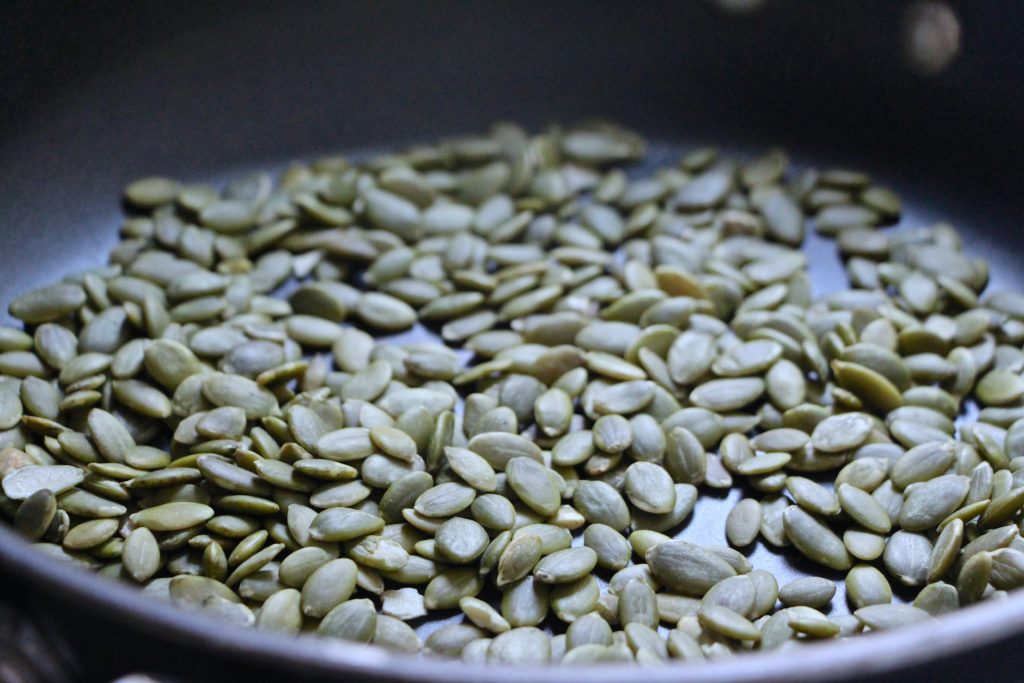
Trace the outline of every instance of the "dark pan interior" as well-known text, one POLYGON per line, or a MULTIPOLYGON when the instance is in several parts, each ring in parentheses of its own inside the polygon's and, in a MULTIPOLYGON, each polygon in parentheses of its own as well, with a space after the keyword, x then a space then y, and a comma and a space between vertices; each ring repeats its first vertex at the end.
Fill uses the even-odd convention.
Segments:
MULTIPOLYGON (((746 154, 781 144, 802 162, 864 169, 905 195, 911 224, 946 219, 962 230, 968 251, 992 261, 995 285, 1024 286, 1017 253, 1024 240, 1017 222, 1024 204, 1019 166, 1024 155, 1024 72, 1019 37, 1024 29, 1024 6, 1012 0, 952 4, 962 23, 963 52, 947 71, 935 78, 921 77, 902 65, 903 19, 908 2, 772 1, 748 16, 728 16, 705 2, 336 3, 312 2, 39 3, 17 0, 5 4, 0 25, 0 230, 0 303, 69 271, 100 264, 116 238, 119 189, 133 177, 157 173, 204 180, 324 153, 393 145, 486 127, 498 119, 514 120, 532 128, 594 116, 613 118, 655 140, 686 147, 710 142, 746 154)), ((320 652, 320 668, 296 663, 314 651, 305 646, 285 654, 243 637, 211 636, 210 625, 159 611, 86 577, 70 579, 61 567, 43 574, 26 547, 0 528, 0 599, 26 608, 42 622, 76 624, 61 636, 75 642, 84 675, 97 681, 130 667, 180 672, 188 660, 208 667, 188 673, 187 680, 232 680, 277 667, 313 677, 348 657, 343 651, 320 652)), ((928 638, 915 645, 848 644, 849 658, 810 657, 820 674, 868 676, 868 668, 906 668, 928 638)), ((958 628, 1003 644, 1024 628, 1024 604, 987 605, 994 617, 965 619, 958 628)), ((793 663, 777 659, 768 664, 702 671, 675 668, 671 678, 786 675, 793 663)), ((952 673, 957 666, 1013 666, 1013 658, 958 653, 932 657, 927 670, 952 673)), ((358 655, 374 674, 475 679, 481 672, 419 665, 394 670, 358 655)), ((842 285, 824 268, 815 283, 819 290, 842 285)), ((832 244, 813 246, 835 263, 832 244)))

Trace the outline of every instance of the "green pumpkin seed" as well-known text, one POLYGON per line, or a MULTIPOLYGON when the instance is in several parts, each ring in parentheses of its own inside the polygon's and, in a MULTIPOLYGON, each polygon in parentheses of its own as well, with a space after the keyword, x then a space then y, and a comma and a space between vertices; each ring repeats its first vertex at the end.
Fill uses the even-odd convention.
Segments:
POLYGON ((79 309, 86 302, 86 294, 79 285, 63 284, 45 287, 31 291, 14 300, 9 307, 10 315, 28 324, 38 324, 57 320, 79 309))
POLYGON ((80 484, 84 479, 84 472, 76 467, 64 465, 50 465, 48 466, 27 466, 13 471, 3 477, 2 486, 4 495, 11 500, 25 500, 39 491, 48 490, 56 495, 80 484))
POLYGON ((823 608, 830 602, 836 591, 835 582, 819 577, 812 576, 794 580, 779 589, 779 598, 786 607, 801 605, 817 609, 823 608))
POLYGON ((844 483, 837 488, 837 497, 843 511, 853 520, 868 530, 882 534, 887 533, 891 528, 891 522, 888 514, 870 494, 854 486, 844 483))
POLYGON ((573 498, 574 505, 590 524, 604 524, 616 530, 622 530, 630 524, 630 516, 628 508, 620 493, 603 481, 591 480, 579 482, 573 498))
POLYGON ((898 531, 892 535, 887 543, 883 557, 883 561, 888 572, 898 580, 905 585, 912 586, 920 585, 926 581, 932 550, 932 545, 926 537, 919 534, 903 531, 898 531))
POLYGON ((843 570, 849 569, 851 563, 849 555, 841 540, 829 528, 797 506, 791 506, 785 509, 783 516, 786 535, 798 550, 808 558, 832 569, 843 570))
POLYGON ((137 512, 130 516, 131 521, 137 526, 146 528, 155 531, 176 531, 190 528, 207 521, 214 515, 214 511, 211 507, 199 503, 187 502, 170 502, 137 512))
POLYGON ((701 596, 714 585, 725 578, 735 575, 736 571, 724 560, 702 548, 684 541, 672 541, 660 544, 649 550, 646 559, 655 577, 663 584, 675 592, 690 596, 701 596))
POLYGON ((372 514, 349 508, 339 507, 331 507, 317 514, 310 527, 310 536, 319 541, 345 541, 381 531, 384 526, 384 520, 372 514))
POLYGON ((748 620, 741 615, 726 607, 718 605, 703 605, 698 611, 697 615, 702 626, 720 635, 737 640, 759 641, 762 633, 748 620))
POLYGON ((356 642, 369 643, 375 634, 377 616, 373 603, 366 598, 344 602, 333 609, 322 619, 317 629, 319 634, 356 642))
POLYGON ((874 630, 881 630, 895 628, 928 620, 932 617, 925 611, 909 605, 893 604, 877 604, 858 609, 853 613, 864 625, 874 630))
POLYGON ((732 508, 726 519, 726 535, 731 545, 738 547, 744 547, 752 543, 756 538, 760 530, 762 518, 761 506, 756 500, 747 498, 740 501, 732 508))
POLYGON ((869 565, 857 565, 848 572, 845 581, 847 598, 851 605, 856 609, 871 605, 888 604, 892 601, 892 591, 884 575, 877 569, 869 565))
POLYGON ((523 503, 543 516, 551 516, 556 512, 561 502, 561 498, 557 486, 546 468, 536 461, 528 458, 518 457, 508 461, 505 471, 507 479, 509 485, 523 503))

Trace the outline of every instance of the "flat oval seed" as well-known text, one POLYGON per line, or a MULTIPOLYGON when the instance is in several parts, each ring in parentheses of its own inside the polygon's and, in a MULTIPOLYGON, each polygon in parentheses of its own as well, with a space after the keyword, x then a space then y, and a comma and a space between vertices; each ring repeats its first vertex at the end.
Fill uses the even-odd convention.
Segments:
POLYGON ((730 609, 719 605, 702 605, 698 611, 697 616, 702 626, 720 635, 737 640, 757 641, 761 640, 761 632, 746 618, 730 609))
POLYGON ((518 457, 512 459, 507 463, 505 472, 508 484, 520 499, 533 510, 546 517, 553 515, 561 504, 561 497, 557 486, 546 468, 541 464, 529 458, 518 457))
POLYGON ((863 607, 855 611, 854 615, 866 626, 874 630, 881 630, 899 627, 930 620, 931 616, 926 612, 910 605, 894 604, 882 604, 863 607))
POLYGON ((329 561, 313 571, 301 588, 301 606, 303 614, 316 618, 324 617, 335 607, 347 601, 355 590, 357 569, 356 564, 347 558, 343 558, 329 561))
POLYGON ((590 524, 604 524, 620 532, 630 524, 630 516, 628 508, 620 493, 605 482, 597 480, 585 480, 578 483, 573 499, 574 506, 590 524))
POLYGON ((310 534, 315 540, 324 541, 345 541, 381 531, 384 526, 384 520, 372 514, 358 510, 341 507, 334 507, 322 511, 316 515, 310 526, 310 534))
POLYGON ((65 465, 50 465, 46 466, 30 466, 22 467, 6 475, 2 481, 3 494, 12 500, 23 500, 42 490, 48 490, 55 494, 58 494, 80 484, 84 479, 84 472, 76 467, 65 465))
POLYGON ((712 380, 696 387, 690 394, 690 400, 694 405, 718 412, 726 412, 740 409, 755 401, 764 393, 765 388, 763 379, 753 377, 712 380))
POLYGON ((135 525, 155 531, 177 531, 190 528, 203 523, 213 517, 215 511, 210 506, 192 502, 170 502, 133 513, 130 518, 135 525))
POLYGON ((597 563, 597 555, 592 549, 585 547, 575 547, 555 552, 541 559, 534 568, 534 575, 538 581, 554 584, 571 582, 588 575, 593 570, 597 563))
POLYGON ((583 537, 585 546, 594 550, 597 555, 597 565, 603 568, 616 571, 625 567, 629 562, 632 552, 630 544, 620 532, 604 524, 596 523, 586 526, 583 537))
POLYGON ((920 484, 907 493, 899 517, 899 526, 908 531, 922 531, 934 527, 959 508, 967 494, 969 486, 969 478, 957 475, 945 475, 920 484))
POLYGON ((470 487, 452 482, 436 485, 419 495, 414 504, 415 512, 430 517, 446 517, 455 515, 469 507, 475 498, 475 491, 470 487))
POLYGON ((853 520, 870 531, 882 534, 890 532, 891 522, 888 514, 870 494, 856 487, 844 483, 838 487, 837 496, 843 511, 853 520))
POLYGON ((744 547, 751 544, 756 539, 761 527, 762 513, 760 504, 754 499, 746 498, 738 502, 729 513, 726 519, 726 535, 731 545, 738 547, 744 547))
POLYGON ((789 506, 783 514, 786 535, 798 550, 810 559, 830 568, 838 570, 847 570, 851 565, 850 556, 842 542, 830 529, 797 506, 789 506))
POLYGON ((435 543, 443 558, 457 564, 469 564, 483 553, 490 539, 484 529, 478 522, 457 517, 448 520, 440 526, 435 534, 435 543))
POLYGON ((257 615, 255 625, 257 629, 269 630, 284 633, 297 633, 301 630, 303 622, 301 607, 301 593, 293 588, 283 588, 266 599, 257 615))
POLYGON ((812 443, 817 450, 827 453, 840 452, 854 448, 862 444, 867 438, 873 426, 871 419, 867 415, 860 413, 847 413, 828 417, 819 423, 815 428, 811 436, 812 443))
POLYGON ((960 552, 964 531, 964 521, 955 519, 944 527, 936 540, 930 555, 926 579, 930 584, 939 580, 949 571, 960 552))
POLYGON ((802 477, 787 477, 785 486, 797 504, 812 513, 827 516, 832 516, 838 514, 840 510, 840 503, 834 494, 812 480, 802 477))
POLYGON ((644 462, 635 462, 625 471, 624 485, 626 494, 632 504, 641 510, 655 514, 664 514, 669 512, 674 508, 676 497, 673 480, 665 469, 652 463, 644 462))
POLYGON ((649 550, 646 556, 646 560, 654 576, 664 585, 673 591, 684 595, 700 597, 718 582, 736 574, 735 569, 718 556, 696 545, 683 541, 670 541, 656 546, 649 550))
POLYGON ((386 426, 379 426, 371 429, 369 433, 370 439, 381 451, 390 456, 409 462, 417 455, 417 449, 415 441, 401 430, 386 426))
POLYGON ((19 297, 12 302, 8 309, 12 317, 16 318, 28 324, 37 324, 57 320, 79 309, 86 301, 86 294, 79 285, 62 284, 42 288, 31 291, 19 297))
POLYGON ((132 531, 125 540, 121 555, 122 563, 126 572, 137 582, 143 583, 150 579, 159 569, 161 562, 161 554, 156 538, 148 528, 141 527, 132 531))
POLYGON ((825 607, 830 602, 836 591, 835 582, 819 577, 812 576, 794 580, 779 589, 779 598, 786 607, 801 605, 818 609, 825 607))
POLYGON ((367 599, 360 599, 342 603, 325 615, 317 628, 317 632, 322 635, 327 635, 345 640, 364 643, 370 642, 375 632, 377 615, 373 603, 367 599))
POLYGON ((932 545, 927 537, 920 534, 903 531, 897 531, 892 535, 887 543, 883 557, 883 561, 888 572, 902 583, 909 586, 915 586, 923 584, 926 580, 932 551, 932 545))
POLYGON ((848 572, 845 581, 847 599, 855 610, 869 605, 886 604, 892 602, 893 593, 884 575, 874 567, 867 565, 857 565, 848 572))

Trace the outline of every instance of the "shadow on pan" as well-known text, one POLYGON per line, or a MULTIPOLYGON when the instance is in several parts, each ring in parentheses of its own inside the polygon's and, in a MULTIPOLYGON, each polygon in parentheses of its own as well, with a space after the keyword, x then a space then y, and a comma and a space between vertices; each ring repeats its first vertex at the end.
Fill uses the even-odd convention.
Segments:
MULTIPOLYGON (((156 173, 198 179, 323 153, 397 144, 485 127, 507 118, 531 127, 601 115, 635 128, 652 139, 685 145, 710 143, 752 152, 781 144, 802 161, 862 168, 902 192, 923 218, 947 217, 964 233, 967 251, 991 259, 996 280, 1024 285, 1016 259, 1024 240, 1015 220, 1024 213, 1024 184, 1017 169, 1024 154, 1024 66, 1019 45, 1024 9, 1018 2, 950 3, 960 22, 960 51, 942 72, 929 78, 905 65, 904 42, 908 2, 768 1, 746 13, 728 13, 704 2, 343 3, 317 2, 39 3, 16 0, 5 4, 0 45, 0 211, 0 302, 72 270, 99 264, 116 238, 118 191, 131 178, 156 173)), ((138 598, 133 591, 49 562, 0 529, 0 636, 17 647, 29 680, 105 680, 138 669, 185 680, 333 679, 414 681, 539 680, 544 674, 527 670, 475 669, 448 662, 397 659, 353 645, 298 641, 238 631, 138 598)), ((1011 679, 1024 661, 1012 656, 1024 642, 1024 597, 969 609, 928 627, 713 665, 642 671, 648 680, 784 680, 789 678, 892 680, 921 675, 938 681, 972 673, 1011 679)), ((640 670, 559 670, 565 680, 627 681, 640 670)))

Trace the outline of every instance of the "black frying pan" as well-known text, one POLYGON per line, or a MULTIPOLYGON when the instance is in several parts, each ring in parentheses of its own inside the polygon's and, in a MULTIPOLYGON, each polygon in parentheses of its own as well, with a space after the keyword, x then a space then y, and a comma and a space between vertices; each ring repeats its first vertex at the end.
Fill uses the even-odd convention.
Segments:
MULTIPOLYGON (((937 77, 925 78, 902 65, 904 1, 771 1, 746 17, 731 16, 700 2, 418 3, 121 2, 66 3, 6 0, 0 17, 0 303, 69 271, 100 264, 116 236, 119 190, 127 180, 153 172, 200 180, 323 153, 395 144, 478 129, 505 117, 533 127, 600 114, 633 127, 655 140, 687 146, 704 141, 745 152, 783 144, 800 161, 862 168, 902 192, 915 221, 946 217, 961 229, 970 252, 992 261, 995 285, 1024 286, 1016 252, 1024 243, 1017 221, 1024 211, 1020 165, 1024 155, 1024 66, 1020 48, 1024 8, 1017 0, 951 3, 961 21, 963 45, 959 57, 937 77)), ((964 610, 930 625, 836 643, 697 666, 537 670, 470 667, 453 662, 395 657, 361 646, 240 631, 140 597, 135 591, 50 561, 0 526, 0 680, 107 680, 133 670, 199 681, 268 680, 510 681, 554 679, 595 683, 628 681, 839 679, 902 680, 914 675, 937 681, 966 675, 1015 680, 1024 664, 1024 594, 964 610)), ((820 257, 834 260, 833 246, 819 242, 820 257)))

